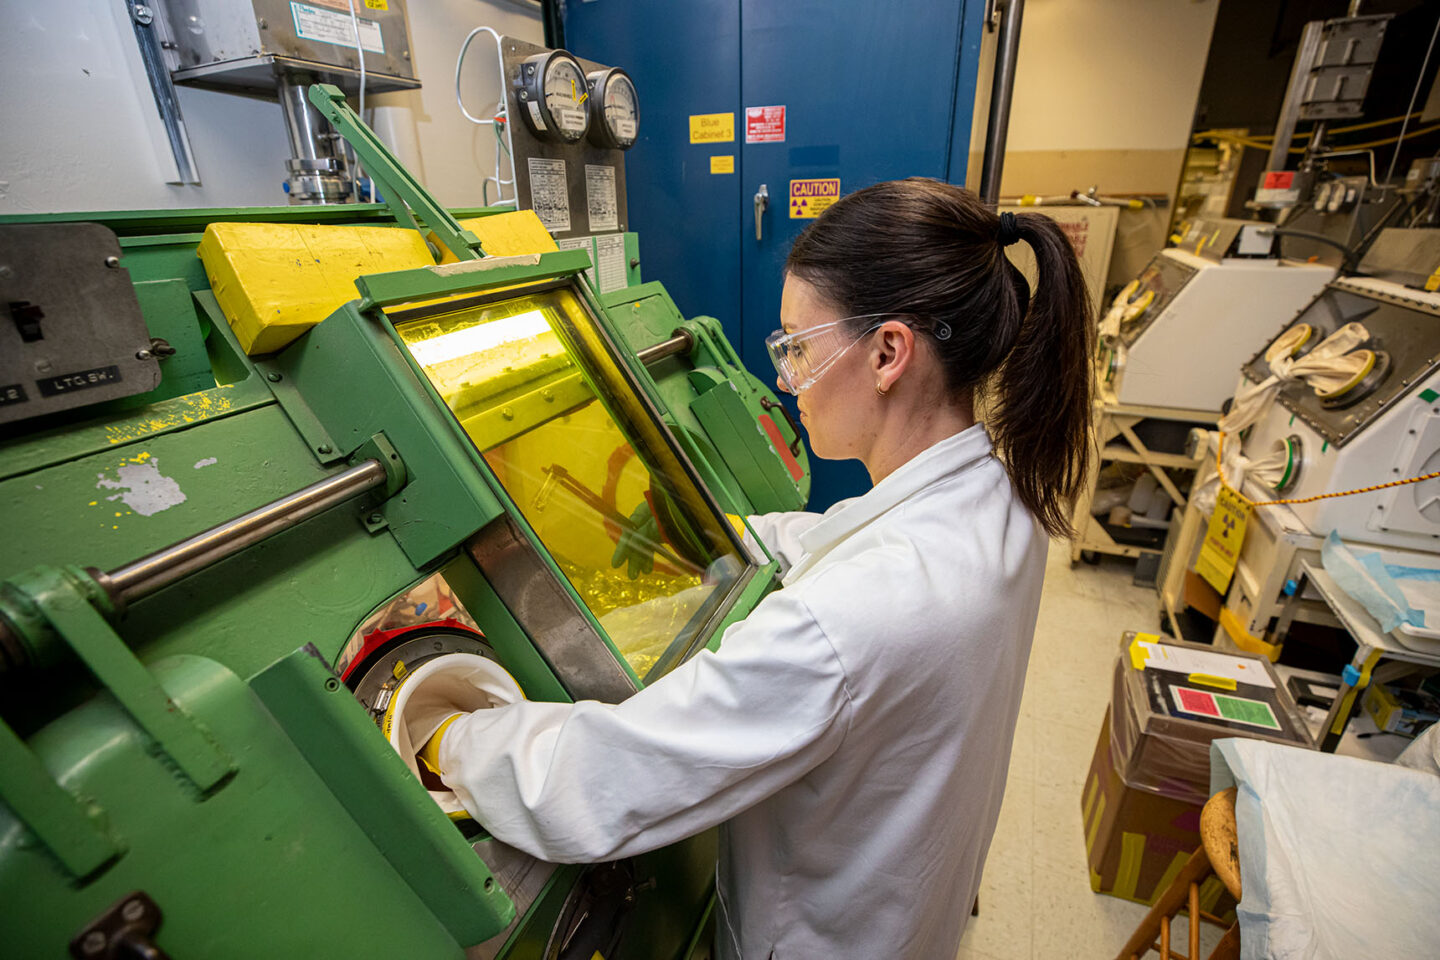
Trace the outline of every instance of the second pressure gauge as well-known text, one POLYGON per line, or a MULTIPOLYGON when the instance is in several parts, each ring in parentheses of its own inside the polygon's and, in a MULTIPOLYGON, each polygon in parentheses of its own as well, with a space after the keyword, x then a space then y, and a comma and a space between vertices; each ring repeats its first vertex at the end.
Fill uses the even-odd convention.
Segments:
POLYGON ((590 125, 586 101, 589 95, 586 78, 580 63, 566 51, 556 50, 529 57, 521 63, 518 95, 526 122, 538 137, 574 144, 584 138, 590 125))
POLYGON ((611 68, 590 73, 587 77, 591 115, 589 137, 592 143, 600 147, 625 150, 634 145, 638 136, 639 114, 638 95, 632 80, 623 69, 611 68))

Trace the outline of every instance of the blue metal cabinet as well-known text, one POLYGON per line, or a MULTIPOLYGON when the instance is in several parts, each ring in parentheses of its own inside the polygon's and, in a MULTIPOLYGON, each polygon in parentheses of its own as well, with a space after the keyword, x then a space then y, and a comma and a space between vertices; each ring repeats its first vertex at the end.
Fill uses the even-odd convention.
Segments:
MULTIPOLYGON (((790 217, 790 181, 839 177, 843 193, 898 176, 927 176, 963 183, 967 164, 982 28, 984 0, 786 0, 592 0, 564 4, 565 42, 576 55, 622 66, 633 76, 641 96, 641 137, 626 159, 631 229, 641 233, 646 275, 664 281, 683 313, 717 316, 752 372, 768 380, 774 377, 762 341, 778 325, 784 258, 808 219, 790 217), (746 143, 745 107, 785 106, 784 141, 746 143), (690 143, 691 115, 733 113, 736 139, 721 143, 690 143), (763 184, 770 195, 757 238, 754 196, 763 184), (711 173, 711 156, 734 157, 734 173, 711 173)), ((812 510, 868 490, 869 480, 859 462, 813 461, 812 510)))

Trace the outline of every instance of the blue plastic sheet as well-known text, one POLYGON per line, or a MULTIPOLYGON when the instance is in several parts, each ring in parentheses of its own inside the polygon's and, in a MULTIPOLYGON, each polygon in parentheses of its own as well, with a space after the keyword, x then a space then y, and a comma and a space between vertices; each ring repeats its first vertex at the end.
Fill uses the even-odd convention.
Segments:
POLYGON ((1323 545, 1321 553, 1322 565, 1348 595, 1363 605, 1379 624, 1382 631, 1390 632, 1403 622, 1416 627, 1425 627, 1425 612, 1411 607, 1394 577, 1387 569, 1380 554, 1373 552, 1359 553, 1349 548, 1332 530, 1323 545))

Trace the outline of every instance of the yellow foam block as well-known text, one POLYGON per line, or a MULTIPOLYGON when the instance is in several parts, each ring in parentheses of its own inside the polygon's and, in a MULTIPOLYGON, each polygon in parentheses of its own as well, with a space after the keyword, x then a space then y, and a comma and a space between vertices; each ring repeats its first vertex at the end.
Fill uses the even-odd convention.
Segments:
MULTIPOLYGON (((459 221, 461 226, 473 232, 480 238, 486 256, 512 256, 557 251, 558 246, 533 210, 522 210, 459 221)), ((442 263, 457 262, 455 255, 437 243, 444 255, 442 263)))
POLYGON ((427 266, 434 262, 421 236, 413 230, 401 228, 243 223, 210 223, 198 248, 213 293, 247 355, 265 354, 279 350, 358 295, 353 281, 363 275, 427 266))

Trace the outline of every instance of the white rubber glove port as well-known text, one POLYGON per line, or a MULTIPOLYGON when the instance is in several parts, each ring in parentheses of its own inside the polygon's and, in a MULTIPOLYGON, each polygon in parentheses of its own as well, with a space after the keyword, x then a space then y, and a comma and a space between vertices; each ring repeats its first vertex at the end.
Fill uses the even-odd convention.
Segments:
MULTIPOLYGON (((425 661, 401 682, 383 716, 381 730, 417 779, 422 779, 415 754, 450 716, 518 702, 526 699, 518 684, 504 668, 490 659, 471 653, 450 653, 425 661)), ((452 790, 428 791, 437 804, 451 817, 464 816, 466 812, 452 790)))

